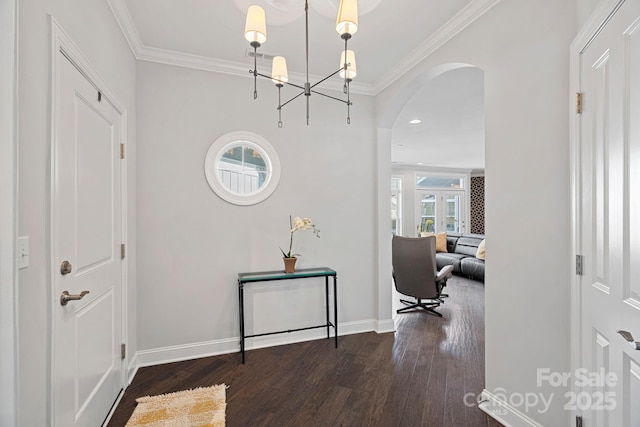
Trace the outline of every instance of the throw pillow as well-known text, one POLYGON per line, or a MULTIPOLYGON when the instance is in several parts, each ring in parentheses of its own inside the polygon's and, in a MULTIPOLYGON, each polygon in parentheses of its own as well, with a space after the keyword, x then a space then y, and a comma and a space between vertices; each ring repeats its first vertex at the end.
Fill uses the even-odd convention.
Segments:
POLYGON ((436 236, 436 252, 448 252, 447 247, 447 237, 446 232, 439 233, 425 232, 420 232, 420 237, 436 236))
POLYGON ((476 258, 480 259, 485 260, 485 239, 483 239, 479 245, 477 249, 476 256, 476 258))
POLYGON ((441 232, 443 233, 436 233, 436 252, 448 252, 447 249, 447 236, 446 232, 441 232))

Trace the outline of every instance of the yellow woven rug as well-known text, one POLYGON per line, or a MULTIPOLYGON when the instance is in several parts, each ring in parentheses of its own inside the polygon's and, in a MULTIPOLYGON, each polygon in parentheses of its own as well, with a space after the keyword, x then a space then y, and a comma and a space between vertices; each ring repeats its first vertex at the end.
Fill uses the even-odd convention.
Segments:
POLYGON ((138 404, 125 427, 221 427, 225 425, 226 391, 226 386, 222 384, 209 387, 183 391, 155 396, 140 397, 136 400, 138 404))

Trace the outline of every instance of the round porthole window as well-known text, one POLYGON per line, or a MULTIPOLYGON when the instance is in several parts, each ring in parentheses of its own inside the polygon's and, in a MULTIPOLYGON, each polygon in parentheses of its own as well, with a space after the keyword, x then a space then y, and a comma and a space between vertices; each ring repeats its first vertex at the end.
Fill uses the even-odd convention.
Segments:
POLYGON ((275 150, 268 141, 259 135, 250 132, 238 131, 228 133, 217 139, 208 150, 205 160, 205 174, 209 185, 216 194, 224 200, 237 205, 250 205, 259 203, 269 197, 278 185, 280 174, 280 164, 275 150))

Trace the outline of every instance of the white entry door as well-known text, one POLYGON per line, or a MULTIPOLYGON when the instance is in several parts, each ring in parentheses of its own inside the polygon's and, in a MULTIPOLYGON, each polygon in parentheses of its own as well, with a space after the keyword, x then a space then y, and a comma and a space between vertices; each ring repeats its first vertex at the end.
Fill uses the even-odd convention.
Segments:
POLYGON ((584 256, 583 271, 579 284, 581 290, 580 315, 581 345, 580 354, 582 371, 574 373, 573 380, 577 391, 568 397, 565 407, 582 415, 584 427, 607 426, 640 426, 640 351, 634 349, 617 331, 628 330, 640 342, 640 0, 627 0, 580 56, 581 85, 583 108, 580 125, 579 229, 579 249, 584 256))
POLYGON ((52 227, 53 267, 53 352, 52 375, 55 425, 61 427, 78 426, 97 427, 104 421, 122 388, 122 365, 121 356, 122 328, 121 193, 120 154, 121 116, 111 105, 62 53, 57 52, 55 71, 53 167, 52 227), (74 299, 65 303, 61 299, 65 291, 74 299))

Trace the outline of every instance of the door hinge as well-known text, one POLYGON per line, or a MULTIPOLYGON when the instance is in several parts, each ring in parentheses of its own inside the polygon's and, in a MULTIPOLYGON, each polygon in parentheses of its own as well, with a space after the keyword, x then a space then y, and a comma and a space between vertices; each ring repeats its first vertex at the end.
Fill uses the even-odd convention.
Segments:
POLYGON ((580 255, 576 255, 576 275, 583 275, 583 270, 584 256, 580 255))
POLYGON ((582 416, 576 416, 576 427, 583 427, 583 420, 582 416))
POLYGON ((576 94, 576 112, 577 114, 581 114, 583 111, 583 94, 579 92, 577 93, 576 94))
POLYGON ((121 254, 120 252, 121 259, 124 259, 125 257, 125 245, 123 242, 121 245, 121 254))
POLYGON ((120 158, 123 159, 125 158, 125 145, 126 144, 122 143, 120 145, 120 158))
POLYGON ((123 343, 121 345, 121 359, 125 359, 126 355, 126 345, 127 344, 123 343))

